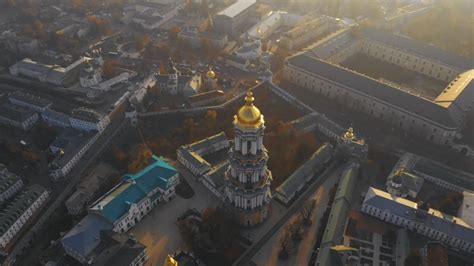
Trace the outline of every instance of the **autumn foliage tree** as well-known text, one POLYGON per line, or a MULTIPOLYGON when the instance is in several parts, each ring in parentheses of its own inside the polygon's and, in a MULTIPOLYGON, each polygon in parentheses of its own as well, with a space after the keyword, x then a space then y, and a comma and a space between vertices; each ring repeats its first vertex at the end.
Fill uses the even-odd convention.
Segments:
POLYGON ((110 35, 112 32, 109 21, 100 17, 91 15, 86 17, 87 21, 92 25, 92 29, 91 30, 93 35, 110 35))
POLYGON ((129 163, 127 169, 128 167, 128 172, 133 173, 135 173, 141 170, 145 167, 150 163, 150 159, 152 155, 152 151, 149 148, 142 144, 138 144, 134 149, 131 154, 129 163))

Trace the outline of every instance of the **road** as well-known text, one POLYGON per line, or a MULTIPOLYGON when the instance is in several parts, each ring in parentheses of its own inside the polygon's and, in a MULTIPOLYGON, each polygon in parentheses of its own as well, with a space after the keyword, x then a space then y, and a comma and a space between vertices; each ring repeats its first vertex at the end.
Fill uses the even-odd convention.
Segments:
MULTIPOLYGON (((85 153, 82 160, 74 167, 68 175, 68 183, 60 189, 60 194, 55 199, 50 201, 48 206, 44 207, 44 211, 34 224, 23 237, 19 240, 3 265, 12 265, 15 261, 17 256, 24 252, 28 247, 30 242, 34 241, 35 237, 39 235, 44 226, 48 221, 56 210, 62 205, 65 200, 71 193, 79 182, 83 173, 92 163, 96 162, 97 158, 114 137, 127 123, 129 119, 125 119, 112 122, 108 127, 91 147, 88 152, 85 153)), ((37 260, 39 254, 33 254, 28 252, 28 257, 37 260)))
POLYGON ((291 205, 286 214, 281 217, 279 221, 272 226, 262 237, 261 239, 256 242, 244 252, 241 256, 233 265, 237 266, 242 265, 242 266, 247 265, 252 258, 263 246, 293 215, 297 212, 310 195, 312 195, 320 185, 325 182, 330 175, 337 169, 338 163, 334 161, 320 176, 307 190, 303 192, 300 197, 296 199, 294 203, 291 205))

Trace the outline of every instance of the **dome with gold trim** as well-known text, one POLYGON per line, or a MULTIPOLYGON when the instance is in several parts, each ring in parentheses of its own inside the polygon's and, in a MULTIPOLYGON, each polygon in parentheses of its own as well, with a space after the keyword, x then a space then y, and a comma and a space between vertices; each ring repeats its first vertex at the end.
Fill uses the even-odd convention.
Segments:
POLYGON ((206 74, 206 77, 210 79, 214 79, 216 77, 216 73, 213 71, 211 67, 210 67, 206 74))
POLYGON ((252 91, 248 91, 246 96, 245 99, 245 105, 240 108, 237 113, 237 114, 234 119, 236 124, 237 124, 244 127, 254 127, 258 126, 261 122, 261 116, 262 116, 260 111, 253 103, 254 99, 252 91))

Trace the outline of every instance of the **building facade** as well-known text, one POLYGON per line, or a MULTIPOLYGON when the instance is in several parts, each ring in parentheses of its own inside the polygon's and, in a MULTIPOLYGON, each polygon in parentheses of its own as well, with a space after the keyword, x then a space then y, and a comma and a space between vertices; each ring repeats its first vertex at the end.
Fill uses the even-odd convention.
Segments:
POLYGON ((218 13, 214 18, 214 27, 217 32, 224 34, 232 35, 236 35, 243 25, 248 23, 252 13, 256 4, 256 0, 238 0, 228 7, 218 13))
POLYGON ((306 52, 298 54, 288 59, 285 65, 284 74, 285 79, 318 94, 337 101, 354 110, 365 113, 388 122, 394 129, 398 129, 443 146, 450 144, 462 126, 468 113, 472 111, 474 106, 474 88, 472 65, 472 61, 446 52, 428 45, 424 45, 404 37, 389 34, 372 29, 357 30, 353 28, 341 30, 316 43, 313 47, 306 52), (361 53, 431 78, 444 82, 452 81, 436 99, 432 101, 384 81, 374 79, 337 65, 357 53, 361 53))
POLYGON ((0 253, 7 253, 8 246, 23 227, 38 211, 45 203, 49 196, 49 191, 38 185, 33 185, 29 187, 18 196, 4 209, 2 211, 0 215, 0 253))
POLYGON ((233 121, 235 132, 234 145, 230 152, 230 165, 225 175, 225 201, 227 208, 240 224, 244 226, 251 226, 260 224, 267 217, 272 196, 270 190, 270 186, 272 179, 271 171, 267 168, 268 154, 263 144, 264 130, 265 130, 264 119, 258 108, 253 104, 254 98, 250 90, 245 99, 245 105, 240 108, 233 121))
POLYGON ((370 187, 364 199, 361 211, 377 218, 385 222, 391 223, 417 233, 441 242, 453 248, 465 251, 465 252, 474 253, 474 229, 459 218, 448 215, 408 200, 399 197, 393 196, 386 192, 370 187))
POLYGON ((95 213, 107 219, 113 226, 113 231, 120 233, 124 233, 134 226, 160 202, 171 200, 175 195, 175 186, 179 184, 179 178, 176 169, 164 161, 153 155, 151 158, 151 163, 141 171, 135 174, 128 174, 123 177, 123 181, 116 186, 95 202, 89 210, 90 213, 95 213))
MULTIPOLYGON (((11 173, 6 167, 2 170, 0 170, 0 204, 2 204, 7 200, 14 196, 17 192, 21 190, 24 185, 22 179, 13 173, 11 173)), ((3 165, 0 164, 0 169, 3 165)))
POLYGON ((3 124, 7 126, 18 128, 22 130, 28 130, 34 126, 39 118, 38 114, 30 110, 7 103, 0 106, 0 124, 3 124))

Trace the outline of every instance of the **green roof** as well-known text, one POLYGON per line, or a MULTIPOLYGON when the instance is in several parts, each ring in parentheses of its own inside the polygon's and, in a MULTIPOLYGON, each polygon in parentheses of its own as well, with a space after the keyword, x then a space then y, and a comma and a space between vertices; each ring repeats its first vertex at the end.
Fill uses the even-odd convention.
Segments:
POLYGON ((147 197, 148 194, 156 188, 166 190, 172 185, 168 180, 177 174, 177 170, 166 162, 153 155, 152 158, 152 163, 136 174, 129 174, 124 176, 122 183, 107 193, 92 209, 100 211, 102 215, 112 222, 116 221, 128 212, 131 204, 138 203, 147 197))

